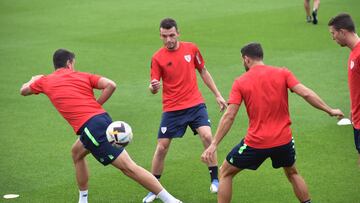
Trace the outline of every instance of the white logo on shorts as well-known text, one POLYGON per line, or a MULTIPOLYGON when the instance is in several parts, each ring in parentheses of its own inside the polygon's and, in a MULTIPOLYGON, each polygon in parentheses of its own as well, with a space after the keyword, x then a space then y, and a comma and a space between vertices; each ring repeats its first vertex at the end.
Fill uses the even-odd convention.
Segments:
POLYGON ((185 55, 184 57, 187 62, 190 62, 191 60, 191 55, 185 55))
POLYGON ((167 127, 161 127, 161 131, 163 134, 167 131, 167 127))

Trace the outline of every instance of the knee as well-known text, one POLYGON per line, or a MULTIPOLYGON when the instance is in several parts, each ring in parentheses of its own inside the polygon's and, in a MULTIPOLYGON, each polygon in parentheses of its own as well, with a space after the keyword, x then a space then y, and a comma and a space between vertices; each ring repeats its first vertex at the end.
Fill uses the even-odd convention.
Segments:
POLYGON ((223 166, 221 168, 220 166, 219 173, 219 179, 222 179, 227 177, 232 176, 229 172, 230 171, 226 170, 223 166))
POLYGON ((73 146, 71 150, 71 153, 74 164, 75 163, 79 160, 78 150, 75 150, 77 149, 73 146))
POLYGON ((164 155, 168 152, 169 148, 169 145, 160 144, 160 142, 157 146, 157 149, 156 150, 159 155, 164 155))
POLYGON ((225 172, 222 166, 221 168, 220 166, 219 171, 219 177, 220 179, 224 177, 225 172))
POLYGON ((294 179, 294 177, 299 175, 297 169, 295 168, 288 168, 290 169, 286 169, 285 172, 285 173, 287 177, 290 182, 294 179))
POLYGON ((202 135, 202 140, 206 148, 210 145, 212 141, 212 137, 211 133, 207 133, 207 134, 202 135))
POLYGON ((82 155, 80 148, 79 150, 76 146, 73 146, 71 150, 71 152, 72 158, 74 163, 76 163, 83 159, 84 157, 83 153, 82 155))
POLYGON ((138 167, 139 167, 136 163, 131 160, 123 160, 119 167, 118 167, 122 172, 124 174, 127 176, 131 177, 134 176, 134 173, 135 175, 138 167))

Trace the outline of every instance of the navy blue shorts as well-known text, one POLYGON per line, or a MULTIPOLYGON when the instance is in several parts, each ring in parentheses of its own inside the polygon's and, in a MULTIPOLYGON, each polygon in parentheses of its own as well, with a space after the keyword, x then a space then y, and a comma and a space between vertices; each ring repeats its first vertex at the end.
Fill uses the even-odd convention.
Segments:
POLYGON ((202 103, 193 107, 181 110, 168 112, 163 112, 160 127, 158 133, 158 138, 171 138, 182 137, 185 133, 188 125, 190 127, 195 135, 197 134, 196 129, 202 126, 210 126, 210 122, 205 104, 202 103))
POLYGON ((250 147, 245 144, 243 139, 240 143, 233 148, 231 152, 227 155, 226 160, 232 165, 238 168, 243 169, 247 169, 256 170, 266 159, 270 157, 272 161, 273 168, 288 167, 292 166, 295 162, 296 156, 295 150, 294 141, 292 140, 287 144, 276 147, 265 149, 258 149, 250 147))
POLYGON ((113 161, 120 155, 124 148, 120 147, 115 147, 110 144, 107 139, 106 134, 106 130, 108 126, 112 123, 112 118, 106 113, 105 113, 94 116, 90 119, 83 125, 79 131, 80 135, 80 140, 86 149, 90 151, 95 158, 104 166, 109 164, 113 161))
POLYGON ((355 129, 354 127, 354 138, 355 146, 359 154, 360 154, 360 131, 359 129, 355 129))

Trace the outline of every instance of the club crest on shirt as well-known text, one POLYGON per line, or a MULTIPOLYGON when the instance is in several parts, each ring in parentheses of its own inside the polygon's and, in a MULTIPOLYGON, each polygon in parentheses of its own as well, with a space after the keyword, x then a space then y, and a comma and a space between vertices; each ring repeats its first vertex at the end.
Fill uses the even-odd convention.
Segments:
POLYGON ((184 55, 185 60, 189 63, 191 60, 191 55, 184 55))
POLYGON ((161 131, 163 134, 167 131, 167 127, 161 127, 161 131))
POLYGON ((350 69, 353 69, 355 64, 354 61, 351 61, 350 64, 350 69))

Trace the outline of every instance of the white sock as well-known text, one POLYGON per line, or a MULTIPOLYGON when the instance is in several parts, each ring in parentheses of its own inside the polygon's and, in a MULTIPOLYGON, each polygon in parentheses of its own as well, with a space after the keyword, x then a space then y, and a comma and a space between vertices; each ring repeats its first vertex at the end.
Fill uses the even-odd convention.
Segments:
POLYGON ((158 199, 160 199, 165 203, 174 203, 178 202, 178 200, 164 189, 162 191, 161 190, 159 194, 156 195, 160 198, 158 199))
POLYGON ((88 190, 83 190, 85 191, 79 191, 79 203, 88 203, 88 190))

